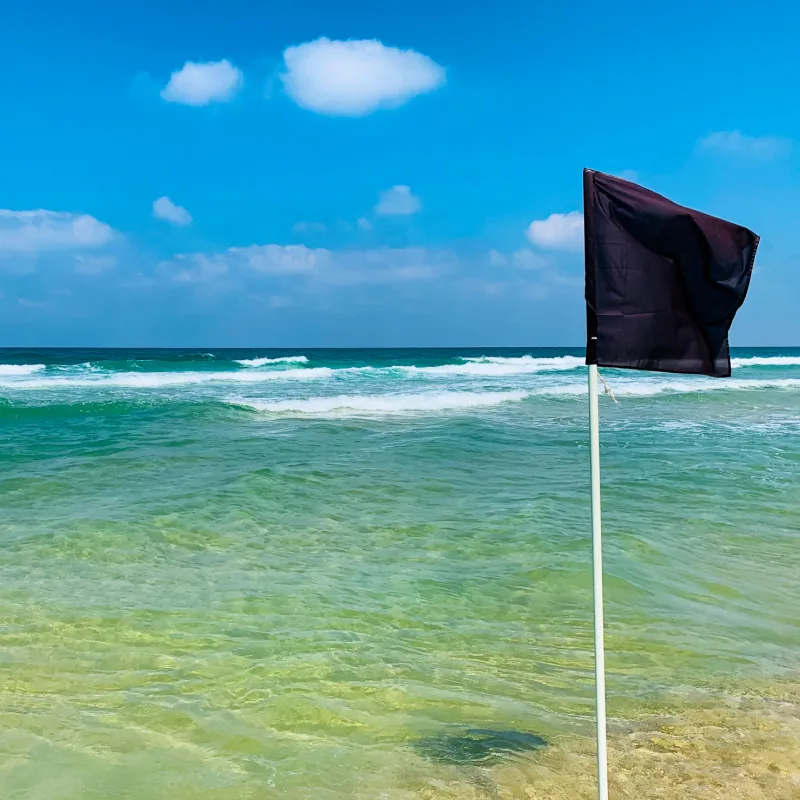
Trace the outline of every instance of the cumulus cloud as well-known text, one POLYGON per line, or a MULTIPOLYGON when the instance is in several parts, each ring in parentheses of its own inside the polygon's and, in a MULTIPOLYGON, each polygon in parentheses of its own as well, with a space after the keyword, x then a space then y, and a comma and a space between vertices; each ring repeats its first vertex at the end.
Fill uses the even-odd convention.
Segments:
POLYGON ((412 194, 409 186, 401 185, 396 185, 389 189, 381 192, 379 196, 379 201, 375 208, 376 213, 383 215, 410 215, 416 213, 421 210, 421 203, 419 199, 412 194))
POLYGON ((167 101, 197 107, 204 106, 217 102, 227 102, 233 99, 243 85, 243 73, 227 60, 227 58, 217 62, 195 62, 187 61, 181 69, 173 72, 168 83, 161 93, 161 97, 167 101))
POLYGON ((557 250, 580 250, 583 245, 583 214, 578 211, 573 211, 566 214, 554 213, 546 219, 532 221, 525 232, 531 242, 541 248, 557 250))
POLYGON ((98 248, 109 243, 114 235, 113 228, 89 215, 39 209, 28 211, 0 210, 0 255, 34 255, 44 252, 98 248))
POLYGON ((199 283, 213 281, 226 277, 264 276, 298 278, 329 284, 396 283, 430 280, 456 268, 458 259, 451 251, 422 248, 379 248, 368 250, 335 251, 324 248, 310 248, 303 245, 286 245, 268 244, 229 248, 223 252, 208 254, 202 253, 182 254, 163 264, 162 268, 177 283, 199 283))
POLYGON ((739 130, 712 133, 699 141, 700 150, 728 156, 745 158, 755 160, 770 160, 787 155, 792 150, 792 142, 787 138, 775 136, 750 136, 743 134, 739 130))
POLYGON ((281 76, 287 94, 300 106, 326 115, 362 116, 383 108, 392 108, 402 105, 417 95, 433 91, 445 83, 445 70, 430 58, 413 50, 403 50, 385 45, 377 40, 331 40, 324 38, 287 48, 283 54, 285 70, 281 76))
POLYGON ((153 214, 156 218, 171 222, 177 225, 184 226, 190 224, 193 220, 192 215, 184 207, 177 205, 167 196, 163 196, 154 201, 153 206, 153 214))

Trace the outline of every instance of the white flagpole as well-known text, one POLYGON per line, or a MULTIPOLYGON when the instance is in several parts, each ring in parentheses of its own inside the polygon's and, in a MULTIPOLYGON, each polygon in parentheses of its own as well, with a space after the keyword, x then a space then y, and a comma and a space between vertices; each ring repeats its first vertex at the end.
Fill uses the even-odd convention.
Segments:
POLYGON ((590 364, 588 370, 588 378, 590 422, 591 499, 592 517, 593 588, 594 602, 594 634, 595 656, 596 708, 598 788, 598 800, 608 800, 605 674, 604 649, 603 592, 603 582, 601 518, 598 377, 598 369, 596 364, 590 364))

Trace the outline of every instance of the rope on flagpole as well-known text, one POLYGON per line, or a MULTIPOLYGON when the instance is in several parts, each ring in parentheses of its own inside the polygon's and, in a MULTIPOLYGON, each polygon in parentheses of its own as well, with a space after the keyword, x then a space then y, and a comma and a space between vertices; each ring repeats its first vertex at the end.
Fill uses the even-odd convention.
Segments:
POLYGON ((609 385, 603 376, 598 372, 598 376, 603 385, 604 389, 604 393, 609 396, 611 400, 613 400, 616 405, 618 402, 614 394, 609 385))
POLYGON ((608 800, 608 769, 607 765, 605 667, 604 650, 603 583, 601 520, 600 470, 598 369, 596 364, 590 364, 588 374, 590 433, 592 535, 594 622, 596 705, 598 789, 598 800, 608 800))

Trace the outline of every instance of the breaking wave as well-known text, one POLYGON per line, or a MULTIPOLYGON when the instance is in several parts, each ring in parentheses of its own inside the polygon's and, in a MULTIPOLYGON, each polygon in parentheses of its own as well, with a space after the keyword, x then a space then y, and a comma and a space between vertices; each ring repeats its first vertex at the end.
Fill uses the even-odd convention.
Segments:
POLYGON ((585 358, 574 356, 535 357, 527 355, 519 357, 498 357, 494 356, 462 357, 461 361, 477 364, 494 364, 508 366, 517 366, 529 368, 535 371, 566 371, 585 366, 585 358))
POLYGON ((738 357, 730 359, 732 367, 737 368, 756 366, 800 366, 800 356, 774 356, 764 357, 757 356, 753 357, 738 357))
MULTIPOLYGON (((689 381, 680 379, 662 381, 610 380, 610 387, 616 397, 640 397, 664 394, 689 394, 719 391, 738 391, 768 389, 800 389, 800 379, 711 379, 700 378, 689 381)), ((586 384, 577 384, 556 385, 535 390, 530 394, 562 396, 574 396, 587 394, 586 384)))
POLYGON ((143 389, 222 382, 256 383, 269 381, 298 380, 314 380, 328 378, 334 374, 334 369, 322 367, 320 368, 285 370, 277 372, 216 372, 110 373, 81 377, 47 377, 24 381, 0 381, 0 387, 19 389, 48 389, 106 387, 133 388, 143 389))
POLYGON ((411 374, 450 376, 472 376, 491 377, 555 371, 569 371, 584 365, 584 360, 578 357, 568 356, 549 358, 535 358, 527 356, 518 358, 487 357, 463 359, 465 363, 418 367, 414 366, 396 367, 411 374))
POLYGON ((501 392, 452 392, 382 395, 343 395, 332 397, 313 397, 305 399, 274 401, 265 401, 250 399, 231 399, 230 404, 251 408, 257 411, 279 414, 312 415, 349 414, 374 414, 378 415, 417 412, 431 412, 486 407, 524 400, 529 394, 521 391, 501 392))
POLYGON ((45 364, 0 364, 0 376, 23 376, 30 375, 45 369, 45 364))
POLYGON ((238 359, 234 361, 242 366, 253 367, 258 367, 270 364, 289 363, 308 363, 308 358, 302 354, 298 356, 290 356, 271 358, 266 357, 249 359, 238 359))

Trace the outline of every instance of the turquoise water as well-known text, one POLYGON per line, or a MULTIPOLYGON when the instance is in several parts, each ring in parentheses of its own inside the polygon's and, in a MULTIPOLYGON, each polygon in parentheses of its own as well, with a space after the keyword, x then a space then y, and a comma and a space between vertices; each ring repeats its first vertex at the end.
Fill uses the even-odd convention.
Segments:
MULTIPOLYGON (((476 783, 475 770, 502 758, 492 748, 461 758, 459 748, 475 729, 514 733, 522 743, 518 763, 592 736, 593 682, 586 377, 579 350, 208 351, 0 350, 0 779, 4 798, 297 798, 526 797, 476 783), (466 788, 446 794, 435 786, 464 777, 466 788)), ((633 718, 636 703, 658 704, 660 696, 796 675, 800 650, 797 578, 800 558, 800 349, 734 351, 733 378, 724 380, 604 370, 619 403, 601 397, 609 711, 617 726, 633 718)))

